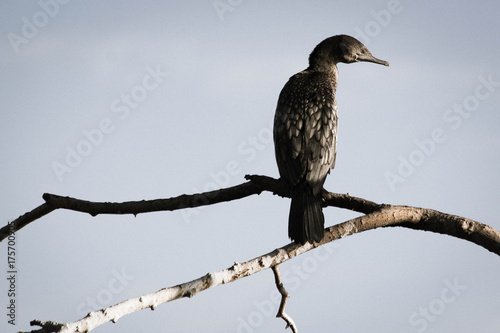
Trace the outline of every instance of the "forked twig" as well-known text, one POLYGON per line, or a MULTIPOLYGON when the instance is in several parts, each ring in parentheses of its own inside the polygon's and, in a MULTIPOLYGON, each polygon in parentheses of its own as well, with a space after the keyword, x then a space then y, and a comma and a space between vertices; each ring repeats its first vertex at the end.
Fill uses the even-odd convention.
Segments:
POLYGON ((287 324, 286 329, 290 327, 293 333, 297 333, 298 331, 296 326, 293 320, 290 316, 285 313, 285 309, 287 301, 290 296, 284 287, 282 281, 280 271, 278 265, 274 265, 272 268, 274 274, 276 286, 282 297, 276 318, 281 317, 287 324))

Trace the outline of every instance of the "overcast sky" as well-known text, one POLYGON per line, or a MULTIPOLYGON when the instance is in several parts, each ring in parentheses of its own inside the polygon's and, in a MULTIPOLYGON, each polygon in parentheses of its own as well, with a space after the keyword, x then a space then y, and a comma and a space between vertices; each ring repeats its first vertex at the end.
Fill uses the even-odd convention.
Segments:
MULTIPOLYGON (((1 1, 0 6, 0 129, 2 226, 43 203, 44 192, 90 200, 118 202, 169 197, 241 184, 246 173, 278 177, 271 134, 272 122, 279 92, 290 76, 306 68, 309 53, 324 38, 344 33, 359 38, 377 58, 390 61, 390 68, 373 64, 340 64, 337 97, 340 123, 336 166, 324 185, 329 191, 354 195, 377 202, 425 207, 474 219, 500 230, 497 206, 500 195, 500 131, 499 1, 492 1, 261 1, 229 0, 211 1, 1 1)), ((30 319, 70 322, 82 318, 87 312, 193 279, 263 254, 288 243, 287 231, 289 200, 267 193, 205 208, 127 216, 92 216, 70 211, 54 211, 15 234, 16 262, 16 327, 8 324, 8 279, 0 279, 0 332, 28 331, 30 319)), ((280 267, 291 297, 286 308, 302 332, 493 332, 500 328, 500 264, 499 257, 467 241, 428 232, 394 228, 357 234, 288 261, 280 267)), ((286 324, 276 317, 275 288, 271 270, 184 299, 132 314, 98 328, 95 332, 280 332, 286 324)), ((327 226, 358 216, 343 209, 325 208, 327 226)), ((8 278, 7 242, 0 244, 1 267, 8 278)))

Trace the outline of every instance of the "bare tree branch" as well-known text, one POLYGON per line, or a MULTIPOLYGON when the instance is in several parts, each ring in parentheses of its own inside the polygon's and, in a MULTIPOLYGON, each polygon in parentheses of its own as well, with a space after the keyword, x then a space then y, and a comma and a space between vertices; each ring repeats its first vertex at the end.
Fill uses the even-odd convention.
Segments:
MULTIPOLYGON (((278 314, 296 331, 293 321, 284 312, 287 295, 280 281, 277 265, 296 256, 329 242, 356 233, 381 227, 392 227, 396 226, 445 234, 470 241, 500 256, 500 232, 484 224, 459 216, 451 215, 428 209, 404 206, 382 205, 360 198, 353 197, 348 194, 337 194, 323 191, 323 206, 333 206, 349 209, 366 214, 346 222, 327 228, 323 240, 314 244, 307 243, 302 246, 292 243, 242 264, 236 263, 227 269, 208 274, 195 280, 139 297, 90 313, 85 317, 73 323, 63 323, 35 320, 30 323, 41 328, 31 332, 87 332, 109 321, 115 322, 123 316, 146 308, 155 309, 158 305, 184 297, 192 297, 201 291, 251 275, 268 268, 273 267, 278 288, 284 297, 278 314)), ((265 190, 284 197, 290 197, 280 180, 264 176, 244 176, 249 182, 228 188, 202 193, 155 200, 117 203, 101 202, 93 202, 50 194, 43 194, 45 203, 8 224, 0 230, 0 240, 5 239, 12 233, 56 209, 66 209, 88 213, 93 216, 100 214, 138 214, 156 211, 175 210, 212 204, 239 199, 254 194, 259 194, 265 190)))
POLYGON ((386 205, 377 211, 325 229, 325 235, 321 242, 312 244, 308 243, 302 246, 292 243, 244 263, 236 263, 227 269, 207 274, 195 280, 172 287, 163 289, 151 294, 127 300, 121 303, 90 313, 85 317, 73 323, 66 323, 45 322, 38 320, 32 321, 32 325, 41 326, 41 330, 34 330, 34 332, 87 332, 109 321, 115 322, 123 316, 146 308, 155 309, 158 305, 184 297, 191 297, 204 290, 234 281, 280 264, 292 258, 324 244, 353 234, 381 227, 390 227, 399 226, 442 233, 468 240, 482 246, 500 256, 500 232, 481 223, 457 216, 447 214, 428 209, 403 206, 394 206, 386 205))
MULTIPOLYGON (((0 229, 0 241, 4 240, 12 231, 16 232, 28 224, 51 212, 56 209, 65 209, 87 213, 94 217, 100 214, 137 214, 160 211, 171 211, 208 205, 239 199, 255 194, 259 194, 264 190, 283 197, 289 197, 287 191, 279 180, 266 176, 248 175, 244 177, 250 181, 233 187, 196 194, 184 195, 166 199, 132 201, 120 203, 102 202, 93 202, 46 193, 42 196, 46 202, 32 211, 25 214, 0 229)), ((348 195, 324 192, 325 204, 367 213, 371 212, 377 209, 379 205, 363 199, 352 197, 348 195)))
MULTIPOLYGON (((100 214, 137 214, 156 211, 175 210, 212 204, 239 199, 254 194, 259 194, 265 190, 284 197, 290 196, 279 180, 264 176, 248 176, 244 177, 251 181, 232 187, 198 194, 186 195, 165 199, 134 201, 121 203, 93 202, 49 194, 42 195, 46 202, 32 211, 27 213, 0 229, 0 241, 6 238, 12 232, 17 231, 28 224, 56 209, 66 209, 88 213, 93 216, 100 214)), ((419 208, 419 212, 428 223, 415 225, 410 222, 401 222, 400 226, 415 229, 431 231, 446 234, 471 241, 495 253, 500 255, 500 239, 497 231, 488 226, 469 219, 419 208), (440 223, 443 217, 453 218, 453 225, 446 224, 446 228, 440 223)), ((388 205, 383 205, 347 194, 337 194, 323 191, 323 206, 332 206, 349 209, 367 214, 380 211, 388 207, 397 207, 388 205)), ((404 206, 400 206, 399 213, 404 212, 404 206)))

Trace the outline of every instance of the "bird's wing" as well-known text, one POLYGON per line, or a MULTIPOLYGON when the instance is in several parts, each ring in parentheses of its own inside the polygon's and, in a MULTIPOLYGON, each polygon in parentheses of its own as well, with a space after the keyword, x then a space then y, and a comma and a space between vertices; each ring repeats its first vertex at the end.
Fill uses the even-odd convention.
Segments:
POLYGON ((302 72, 290 78, 280 94, 275 117, 274 134, 276 158, 281 177, 291 185, 295 185, 304 180, 312 188, 314 193, 318 193, 321 189, 328 173, 335 163, 337 127, 337 108, 334 96, 334 86, 330 79, 325 74, 317 73, 302 72))

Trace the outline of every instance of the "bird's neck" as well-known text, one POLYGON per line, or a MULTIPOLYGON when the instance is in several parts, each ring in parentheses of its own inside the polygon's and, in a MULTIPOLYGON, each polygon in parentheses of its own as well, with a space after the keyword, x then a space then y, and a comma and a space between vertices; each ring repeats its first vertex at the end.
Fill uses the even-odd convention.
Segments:
POLYGON ((311 73, 320 73, 322 77, 323 77, 330 82, 333 86, 334 91, 335 91, 337 87, 338 77, 338 70, 336 65, 334 64, 330 64, 332 65, 315 66, 311 65, 306 69, 306 72, 311 73))
POLYGON ((319 72, 325 73, 336 78, 337 78, 338 74, 338 69, 335 63, 331 62, 322 62, 318 63, 311 63, 307 69, 310 71, 319 72))

